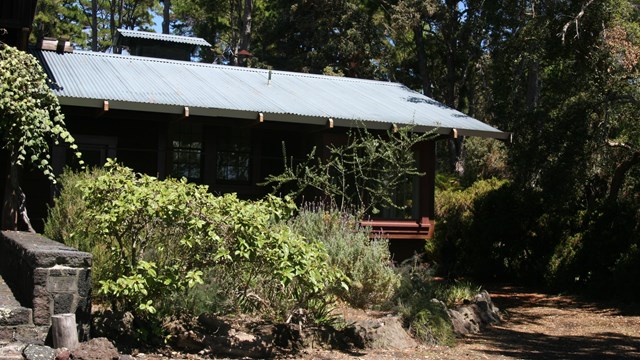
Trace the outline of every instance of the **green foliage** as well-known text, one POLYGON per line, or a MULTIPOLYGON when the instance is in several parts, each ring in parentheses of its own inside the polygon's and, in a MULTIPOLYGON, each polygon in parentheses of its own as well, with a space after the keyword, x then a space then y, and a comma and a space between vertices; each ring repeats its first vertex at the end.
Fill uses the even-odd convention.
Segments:
POLYGON ((106 173, 81 179, 74 185, 81 189, 85 208, 82 215, 74 220, 85 224, 86 236, 96 237, 92 242, 107 251, 107 263, 99 265, 104 268, 103 277, 99 279, 99 293, 110 299, 116 310, 131 311, 138 314, 153 314, 160 309, 168 309, 171 304, 164 302, 170 294, 184 291, 199 282, 203 264, 220 255, 216 252, 219 240, 213 227, 205 221, 207 216, 200 210, 206 205, 209 198, 205 188, 175 180, 160 181, 149 176, 136 174, 131 170, 110 161, 105 165, 106 173))
POLYGON ((637 210, 628 202, 623 202, 619 204, 610 204, 611 208, 596 214, 585 214, 578 231, 567 236, 557 243, 550 258, 545 274, 545 281, 556 288, 574 289, 591 292, 601 297, 613 296, 630 300, 637 298, 639 282, 638 278, 640 261, 638 250, 640 239, 638 235, 637 210))
POLYGON ((449 308, 462 304, 464 300, 472 299, 475 296, 481 291, 481 287, 476 285, 469 281, 455 280, 451 282, 441 283, 434 286, 434 298, 435 298, 443 302, 449 308))
POLYGON ((37 3, 37 9, 34 18, 34 27, 30 37, 30 42, 35 43, 42 37, 50 37, 59 38, 64 37, 68 38, 71 43, 88 48, 89 34, 83 30, 83 25, 88 27, 90 20, 90 16, 86 13, 91 9, 90 2, 73 0, 39 0, 37 3))
POLYGON ((383 208, 405 209, 406 204, 396 204, 394 196, 395 191, 407 182, 413 175, 422 175, 418 170, 414 155, 413 147, 420 142, 431 139, 432 135, 428 133, 421 134, 413 132, 411 127, 402 127, 395 133, 390 130, 384 135, 375 134, 362 127, 349 132, 349 139, 345 146, 333 145, 329 146, 329 154, 326 161, 316 157, 315 150, 310 153, 306 161, 296 165, 288 161, 284 153, 285 169, 282 174, 268 176, 264 185, 272 185, 276 193, 282 190, 285 185, 293 184, 292 196, 297 197, 310 190, 314 190, 320 193, 322 197, 342 211, 354 210, 359 217, 369 213, 376 214, 383 208))
MULTIPOLYGON (((93 14, 92 7, 93 0, 38 0, 31 39, 33 43, 41 37, 67 37, 74 46, 85 50, 92 49, 91 39, 92 19, 93 14)), ((97 51, 105 51, 112 46, 116 28, 148 30, 154 25, 153 18, 153 11, 159 10, 159 3, 153 0, 95 0, 97 9, 96 16, 97 27, 96 32, 97 43, 95 49, 97 51)))
POLYGON ((494 139, 478 138, 466 138, 464 142, 464 157, 463 162, 464 172, 461 177, 461 182, 463 186, 471 186, 475 181, 479 180, 495 178, 508 178, 509 174, 507 167, 507 154, 505 144, 494 139))
POLYGON ((434 283, 432 276, 432 268, 425 263, 420 262, 418 258, 407 259, 399 268, 398 272, 401 277, 401 283, 394 299, 394 309, 399 312, 412 332, 420 341, 432 344, 453 345, 455 338, 450 320, 442 303, 434 300, 452 300, 451 294, 464 292, 460 289, 450 291, 448 286, 438 285, 434 283), (442 299, 437 296, 446 296, 442 299))
MULTIPOLYGON (((488 260, 484 250, 482 255, 474 252, 479 246, 474 245, 474 241, 478 241, 473 235, 471 229, 479 214, 476 208, 476 204, 490 193, 507 184, 506 180, 490 179, 476 182, 469 188, 463 189, 452 187, 445 189, 438 189, 436 193, 436 215, 438 219, 438 226, 436 227, 435 238, 427 249, 430 260, 438 264, 440 273, 451 275, 459 275, 464 274, 469 270, 469 266, 475 269, 478 262, 488 260)), ((489 214, 493 218, 498 215, 494 213, 489 214)), ((492 251, 494 247, 490 247, 487 251, 492 251)), ((499 231, 499 229, 491 228, 493 230, 499 231)), ((506 225, 501 224, 501 229, 506 225)))
POLYGON ((389 302, 399 285, 399 276, 393 267, 387 241, 383 239, 370 240, 365 229, 360 228, 355 216, 333 209, 325 210, 321 207, 315 208, 308 207, 301 210, 299 214, 290 221, 292 229, 306 238, 323 243, 327 251, 330 266, 340 270, 348 279, 348 287, 334 285, 332 290, 338 297, 352 306, 360 308, 374 308, 382 306, 389 302))
POLYGON ((140 174, 109 160, 104 170, 63 175, 64 186, 52 209, 47 224, 47 232, 53 239, 62 239, 94 254, 95 280, 99 285, 97 292, 118 311, 130 311, 140 318, 153 322, 165 315, 192 310, 216 310, 224 312, 258 313, 268 318, 285 319, 302 308, 308 321, 321 321, 327 317, 327 304, 332 304, 332 297, 327 290, 344 279, 340 271, 330 266, 324 246, 318 241, 306 239, 291 230, 287 224, 297 207, 289 200, 269 196, 259 201, 242 201, 233 194, 217 197, 208 193, 206 187, 171 179, 160 181, 152 177, 140 174), (214 290, 203 297, 203 290, 214 290))
POLYGON ((81 155, 77 150, 74 139, 66 129, 63 116, 56 95, 50 90, 47 77, 36 59, 32 56, 0 42, 0 135, 3 140, 3 148, 9 151, 11 163, 18 166, 30 164, 39 170, 53 182, 55 182, 50 156, 50 143, 56 144, 65 143, 75 152, 79 160, 81 155))
MULTIPOLYGON (((66 169, 58 178, 58 186, 59 194, 55 197, 53 206, 49 208, 48 215, 44 227, 44 235, 51 239, 83 251, 92 253, 92 274, 93 288, 97 290, 100 286, 98 281, 106 277, 105 266, 110 263, 106 244, 100 241, 95 229, 90 222, 84 220, 86 213, 86 203, 83 198, 83 190, 78 184, 82 181, 93 182, 99 177, 108 174, 104 169, 92 169, 91 171, 75 172, 66 169)), ((98 295, 94 291, 94 296, 98 295)))
POLYGON ((415 337, 424 343, 451 346, 455 345, 455 335, 446 311, 441 304, 434 302, 427 302, 424 306, 413 318, 409 326, 415 337))

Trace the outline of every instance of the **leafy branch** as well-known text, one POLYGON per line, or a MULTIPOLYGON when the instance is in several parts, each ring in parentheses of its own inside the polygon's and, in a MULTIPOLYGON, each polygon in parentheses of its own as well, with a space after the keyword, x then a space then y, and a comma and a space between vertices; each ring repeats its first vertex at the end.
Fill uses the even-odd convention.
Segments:
POLYGON ((316 155, 316 147, 309 153, 304 161, 297 163, 287 157, 286 149, 283 143, 284 170, 281 174, 271 175, 260 185, 271 185, 275 194, 291 187, 290 195, 297 197, 313 192, 343 210, 351 208, 361 215, 369 213, 376 214, 383 208, 405 209, 408 205, 396 203, 394 196, 395 192, 412 177, 425 175, 418 170, 414 149, 417 144, 432 138, 432 133, 415 133, 412 127, 403 127, 394 131, 390 130, 385 133, 374 133, 363 127, 348 131, 348 143, 342 146, 328 145, 329 155, 324 159, 316 155))

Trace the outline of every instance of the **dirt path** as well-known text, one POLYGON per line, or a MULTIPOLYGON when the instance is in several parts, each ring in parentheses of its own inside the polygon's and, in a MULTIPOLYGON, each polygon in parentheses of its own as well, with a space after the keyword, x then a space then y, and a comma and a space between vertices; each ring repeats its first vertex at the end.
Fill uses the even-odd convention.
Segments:
POLYGON ((495 304, 508 313, 508 320, 503 324, 482 333, 461 339, 456 347, 424 347, 411 352, 389 351, 359 354, 329 353, 322 352, 307 354, 304 359, 347 359, 351 358, 370 359, 524 359, 531 360, 554 359, 640 359, 640 305, 619 308, 582 301, 574 297, 548 295, 515 287, 502 286, 489 289, 495 304))

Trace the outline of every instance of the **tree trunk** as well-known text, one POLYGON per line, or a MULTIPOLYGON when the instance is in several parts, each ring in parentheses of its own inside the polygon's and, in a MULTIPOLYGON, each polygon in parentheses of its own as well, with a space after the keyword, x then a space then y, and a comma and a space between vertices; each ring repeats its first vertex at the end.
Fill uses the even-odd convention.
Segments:
POLYGON ((628 171, 634 166, 640 163, 640 151, 638 151, 633 153, 632 157, 620 163, 616 168, 613 176, 610 183, 609 189, 609 193, 607 198, 607 202, 613 202, 617 201, 619 194, 620 190, 622 187, 628 171))
POLYGON ((241 33, 240 36, 240 50, 247 50, 250 48, 251 40, 252 12, 253 12, 253 0, 244 0, 244 4, 241 33))
POLYGON ((163 0, 163 14, 162 33, 165 34, 169 34, 170 32, 170 14, 171 0, 163 0))
POLYGON ((99 0, 92 0, 91 4, 92 8, 91 25, 91 33, 92 39, 91 43, 92 51, 97 52, 98 50, 98 36, 97 13, 98 9, 97 2, 99 0))
POLYGON ((116 29, 116 18, 117 0, 111 0, 110 5, 109 22, 110 30, 112 45, 113 53, 119 54, 120 53, 118 47, 116 47, 114 42, 115 38, 116 29))
POLYGON ((537 106, 539 95, 539 66, 537 60, 531 60, 528 71, 527 87, 526 100, 526 110, 533 110, 537 106))
POLYGON ((424 31, 421 23, 414 28, 414 36, 418 61, 418 69, 422 82, 422 86, 423 94, 429 97, 433 97, 431 83, 431 78, 428 73, 426 58, 426 53, 424 37, 424 31))
POLYGON ((20 176, 21 171, 20 167, 16 164, 15 159, 11 159, 9 173, 5 186, 4 202, 2 212, 2 229, 7 230, 14 230, 35 232, 31 225, 25 205, 26 197, 20 186, 20 176))

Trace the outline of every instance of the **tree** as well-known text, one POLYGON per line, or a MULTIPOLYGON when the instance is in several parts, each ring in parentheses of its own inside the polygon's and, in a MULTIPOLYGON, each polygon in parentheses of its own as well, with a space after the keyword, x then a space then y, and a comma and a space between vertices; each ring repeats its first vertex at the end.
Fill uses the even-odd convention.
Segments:
POLYGON ((386 78, 384 72, 379 71, 385 62, 384 55, 390 48, 390 38, 386 36, 385 23, 380 2, 351 0, 339 1, 299 1, 293 2, 281 0, 267 2, 265 16, 259 27, 260 40, 254 52, 266 63, 280 69, 303 72, 337 74, 352 77, 376 79, 386 78))
POLYGON ((51 181, 56 182, 50 162, 50 142, 57 144, 61 142, 69 145, 79 159, 80 155, 72 137, 66 129, 64 121, 57 98, 50 89, 46 76, 36 59, 32 56, 0 42, 0 135, 3 140, 3 149, 9 153, 9 166, 3 205, 2 228, 14 230, 19 229, 33 231, 25 207, 25 195, 20 186, 20 178, 23 165, 30 164, 40 171, 51 181))
MULTIPOLYGON (((400 80, 417 89, 421 89, 424 94, 472 116, 483 116, 481 96, 478 88, 482 87, 487 63, 485 48, 489 33, 485 28, 486 16, 485 1, 468 0, 462 1, 452 0, 430 1, 400 0, 396 5, 392 6, 391 25, 397 48, 409 49, 415 55, 407 57, 407 61, 399 66, 400 80)), ((463 154, 464 136, 449 140, 449 151, 450 169, 458 174, 463 175, 463 154)))
POLYGON ((73 44, 83 49, 90 49, 94 51, 105 51, 112 47, 116 30, 120 28, 129 29, 148 29, 153 23, 153 12, 158 5, 154 0, 43 0, 38 2, 38 9, 34 21, 34 37, 47 36, 57 37, 64 36, 69 37, 73 44), (90 33, 86 33, 85 29, 91 29, 90 33))
POLYGON ((246 54, 251 52, 252 42, 254 31, 254 20, 255 12, 260 10, 262 6, 262 0, 234 0, 224 1, 202 0, 173 0, 172 4, 175 16, 174 27, 177 33, 185 35, 195 35, 201 37, 215 45, 215 53, 207 53, 201 54, 202 60, 208 62, 215 61, 221 63, 235 65, 245 65, 246 54))

